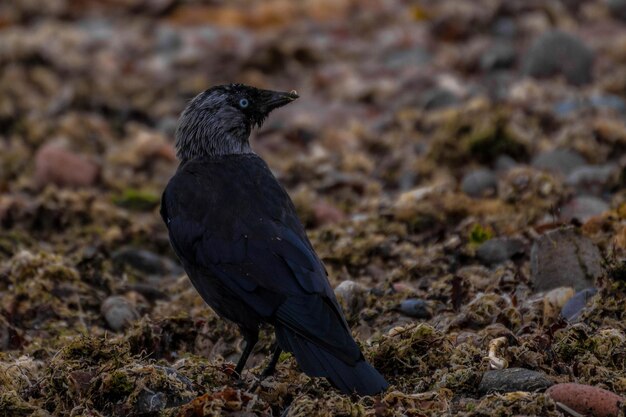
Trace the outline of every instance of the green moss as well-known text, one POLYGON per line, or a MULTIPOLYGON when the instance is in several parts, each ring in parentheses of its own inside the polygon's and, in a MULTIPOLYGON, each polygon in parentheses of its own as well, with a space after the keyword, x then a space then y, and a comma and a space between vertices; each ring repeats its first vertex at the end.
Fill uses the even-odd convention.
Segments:
POLYGON ((121 207, 139 211, 145 211, 154 209, 160 203, 160 196, 152 191, 135 189, 125 189, 121 195, 115 196, 112 198, 113 203, 121 207))
POLYGON ((479 245, 492 238, 493 236, 493 231, 489 226, 485 227, 477 223, 472 228, 469 234, 469 240, 470 244, 475 245, 479 245))

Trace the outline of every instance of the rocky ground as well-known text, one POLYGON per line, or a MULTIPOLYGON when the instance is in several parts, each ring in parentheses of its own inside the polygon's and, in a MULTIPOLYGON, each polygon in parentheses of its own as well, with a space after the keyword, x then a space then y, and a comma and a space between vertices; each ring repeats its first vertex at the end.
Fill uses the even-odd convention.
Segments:
POLYGON ((339 416, 454 416, 565 415, 624 416, 626 379, 626 2, 620 0, 504 1, 269 0, 265 2, 172 0, 21 0, 0 5, 0 416, 339 416), (189 98, 213 84, 236 81, 273 89, 297 90, 302 98, 272 115, 252 142, 289 190, 367 357, 393 386, 378 397, 352 398, 340 395, 326 381, 307 378, 288 354, 282 355, 276 376, 260 381, 255 377, 267 362, 274 336, 266 328, 241 382, 230 376, 243 344, 236 328, 217 317, 192 289, 170 249, 166 231, 158 215, 159 194, 177 166, 172 145, 177 116, 189 98))

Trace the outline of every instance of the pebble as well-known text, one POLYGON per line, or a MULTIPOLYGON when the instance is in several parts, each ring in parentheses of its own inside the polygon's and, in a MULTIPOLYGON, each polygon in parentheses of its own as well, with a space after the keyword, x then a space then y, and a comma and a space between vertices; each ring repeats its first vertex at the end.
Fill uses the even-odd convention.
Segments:
POLYGON ((478 198, 483 197, 494 196, 497 192, 497 179, 495 174, 491 170, 485 169, 477 169, 466 174, 461 181, 461 188, 464 193, 472 197, 478 198))
POLYGON ((577 153, 573 151, 565 149, 556 149, 551 151, 542 153, 535 157, 532 162, 532 166, 536 168, 562 174, 567 176, 576 168, 586 165, 586 163, 583 157, 577 153))
POLYGON ((586 165, 575 168, 569 174, 566 179, 566 184, 574 188, 578 194, 600 194, 611 182, 614 172, 616 172, 616 166, 609 164, 607 165, 586 165))
POLYGON ((39 148, 35 156, 35 181, 40 186, 44 186, 48 184, 55 184, 62 187, 85 187, 93 185, 96 183, 100 174, 100 168, 96 163, 85 156, 71 151, 58 144, 46 144, 39 148))
POLYGON ((138 415, 153 415, 164 409, 179 406, 192 400, 195 394, 192 381, 173 368, 155 365, 152 366, 154 374, 164 374, 163 376, 167 378, 169 384, 159 387, 152 387, 148 386, 144 387, 138 395, 134 405, 138 415), (159 391, 159 389, 166 390, 166 392, 159 391))
POLYGON ((577 293, 567 301, 561 310, 561 316, 570 323, 577 322, 584 309, 587 305, 589 301, 597 292, 597 288, 587 288, 582 290, 577 293))
POLYGON ((626 0, 605 0, 605 3, 610 12, 612 16, 622 20, 626 20, 626 0))
POLYGON ((429 307, 427 301, 420 299, 413 298, 402 301, 399 306, 399 311, 407 316, 416 318, 421 319, 428 319, 432 317, 432 314, 429 307))
POLYGON ((498 42, 483 53, 480 59, 481 70, 488 71, 511 68, 515 64, 516 56, 516 52, 512 43, 508 42, 498 42))
POLYGON ((597 417, 617 417, 626 399, 612 392, 592 386, 574 383, 562 383, 554 385, 547 390, 546 394, 555 401, 563 404, 575 411, 583 415, 597 417))
POLYGON ((550 381, 544 373, 523 368, 508 368, 506 369, 499 369, 486 371, 481 380, 478 389, 483 395, 494 392, 500 392, 500 393, 521 391, 530 392, 542 391, 554 384, 550 381))
POLYGON ((513 238, 494 238, 488 240, 479 246, 476 252, 476 256, 484 265, 491 265, 501 263, 517 255, 525 254, 525 244, 521 239, 513 238))
POLYGON ((591 196, 580 196, 574 198, 561 208, 561 213, 560 217, 562 221, 567 223, 574 219, 576 219, 583 223, 593 217, 601 214, 609 210, 610 208, 609 204, 597 197, 591 196))
POLYGON ((527 75, 537 78, 551 77, 557 75, 563 75, 568 83, 575 85, 587 84, 592 81, 593 54, 589 48, 576 36, 557 30, 544 32, 532 45, 526 54, 522 71, 527 75))
POLYGON ((426 91, 421 95, 420 100, 420 106, 426 110, 443 109, 441 108, 451 107, 459 104, 459 98, 455 94, 448 90, 443 88, 436 87, 426 91))
POLYGON ((563 307, 575 294, 573 288, 569 287, 560 287, 550 290, 543 298, 543 319, 545 324, 557 319, 563 307))
POLYGON ((125 247, 115 251, 112 255, 113 262, 119 265, 128 265, 142 272, 149 274, 160 274, 158 275, 169 274, 176 275, 182 273, 181 267, 173 261, 147 250, 133 247, 125 247))
POLYGON ((344 311, 348 316, 358 313, 365 305, 365 295, 366 289, 362 285, 350 280, 343 280, 335 289, 335 294, 338 300, 341 304, 344 311))
POLYGON ((321 226, 336 223, 343 221, 346 217, 344 213, 340 209, 329 203, 321 200, 314 203, 313 208, 313 214, 316 226, 321 226))
POLYGON ((495 167, 496 171, 503 172, 505 172, 517 166, 518 165, 516 161, 511 157, 507 155, 499 155, 496 160, 495 163, 495 167))
POLYGON ((594 286, 593 280, 603 273, 602 266, 603 259, 596 245, 590 240, 577 232, 573 226, 550 231, 540 236, 533 244, 530 256, 531 278, 535 291, 546 291, 559 287, 572 287, 577 291, 594 286))
POLYGON ((101 312, 110 328, 115 331, 120 331, 139 318, 139 314, 133 305, 128 300, 121 296, 110 296, 104 300, 101 306, 101 312))

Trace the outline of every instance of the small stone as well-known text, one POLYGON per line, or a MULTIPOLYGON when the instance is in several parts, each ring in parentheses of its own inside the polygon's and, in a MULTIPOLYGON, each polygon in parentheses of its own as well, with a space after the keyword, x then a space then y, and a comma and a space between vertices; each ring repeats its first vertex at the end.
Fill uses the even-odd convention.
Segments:
POLYGON ((500 392, 500 393, 521 391, 530 392, 542 391, 554 384, 550 381, 544 373, 523 368, 508 368, 504 369, 490 370, 485 372, 479 385, 478 390, 483 395, 494 392, 500 392))
POLYGON ((515 64, 516 56, 516 52, 513 45, 509 42, 498 42, 484 52, 480 59, 480 65, 483 70, 488 71, 511 68, 515 64))
POLYGON ((495 167, 496 171, 504 172, 509 170, 517 166, 518 165, 516 161, 511 157, 507 155, 499 155, 496 160, 495 163, 495 167))
POLYGON ((546 291, 559 287, 572 287, 577 291, 594 286, 594 280, 603 273, 602 265, 603 259, 597 247, 592 241, 578 233, 573 226, 550 231, 539 237, 532 246, 530 258, 531 280, 536 291, 546 291))
POLYGON ((601 165, 599 166, 585 165, 573 169, 566 178, 566 184, 574 188, 577 194, 593 194, 598 195, 602 193, 607 187, 610 184, 614 174, 617 170, 614 165, 601 165))
POLYGON ((556 30, 543 33, 532 45, 525 56, 523 72, 527 75, 537 78, 551 77, 557 75, 563 75, 568 83, 575 85, 588 84, 592 79, 593 54, 583 42, 573 35, 556 30))
POLYGON ((48 184, 55 184, 62 187, 87 187, 95 184, 98 179, 100 172, 100 168, 96 163, 85 156, 71 151, 58 144, 51 143, 41 146, 35 156, 35 180, 39 186, 44 186, 48 184))
POLYGON ((149 274, 156 274, 160 275, 167 274, 176 275, 182 273, 182 269, 173 261, 147 250, 131 247, 125 247, 115 251, 112 255, 112 259, 118 266, 127 265, 139 271, 149 274))
POLYGON ((345 214, 339 209, 333 205, 327 202, 319 200, 312 206, 315 224, 319 226, 341 222, 345 219, 345 214))
POLYGON ((480 198, 481 197, 492 196, 497 193, 497 179, 495 175, 491 170, 485 169, 480 169, 467 173, 463 178, 461 184, 461 188, 463 192, 472 197, 480 198))
POLYGON ((121 296, 111 296, 104 300, 101 306, 101 312, 110 328, 115 331, 119 331, 127 327, 132 322, 139 318, 139 314, 133 305, 125 298, 121 296))
POLYGON ((563 307, 567 302, 570 299, 574 296, 574 290, 570 287, 558 287, 560 288, 555 288, 546 293, 543 299, 543 315, 544 325, 552 321, 558 317, 563 307))
POLYGON ((346 315, 350 316, 359 312, 365 306, 365 294, 366 290, 362 285, 350 280, 344 280, 335 289, 335 294, 343 309, 346 315))
POLYGON ((561 316, 566 320, 571 323, 578 321, 580 316, 588 304, 589 300, 597 293, 597 288, 587 288, 577 293, 567 301, 561 310, 561 316))
POLYGON ((402 301, 399 306, 399 311, 407 316, 416 318, 421 319, 428 319, 432 317, 432 314, 428 305, 426 301, 419 299, 412 298, 402 301))
POLYGON ((563 404, 582 415, 598 417, 617 417, 626 400, 626 399, 612 392, 596 387, 574 383, 563 383, 554 385, 547 390, 546 394, 555 401, 563 404))
POLYGON ((494 238, 488 240, 479 246, 476 252, 477 257, 484 265, 491 265, 501 263, 518 255, 524 254, 525 250, 525 244, 521 239, 513 238, 494 238))
POLYGON ((432 110, 455 106, 459 103, 459 98, 455 94, 448 90, 443 88, 437 87, 426 91, 421 95, 420 100, 420 104, 423 109, 428 110, 432 110))
POLYGON ((577 153, 573 151, 565 149, 556 149, 551 151, 542 153, 533 159, 532 166, 536 168, 562 174, 567 176, 576 168, 586 165, 584 158, 577 153))
POLYGON ((605 3, 611 14, 615 17, 622 20, 626 20, 626 0, 605 0, 605 3))
POLYGON ((569 222, 574 219, 576 219, 583 223, 593 217, 601 214, 609 210, 610 206, 606 202, 599 198, 591 196, 580 196, 572 199, 562 208, 560 217, 563 222, 569 222))

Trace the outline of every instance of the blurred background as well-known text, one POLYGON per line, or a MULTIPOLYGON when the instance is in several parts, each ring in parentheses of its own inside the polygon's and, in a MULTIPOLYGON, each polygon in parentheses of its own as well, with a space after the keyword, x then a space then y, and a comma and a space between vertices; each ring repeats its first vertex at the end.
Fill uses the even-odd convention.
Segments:
MULTIPOLYGON (((279 366, 285 385, 265 387, 252 407, 244 386, 222 390, 230 382, 220 366, 239 357, 238 331, 215 317, 189 285, 174 257, 158 212, 161 191, 177 167, 173 146, 177 117, 191 97, 216 84, 238 82, 275 90, 297 90, 301 99, 273 113, 260 130, 253 133, 252 144, 288 190, 337 291, 360 342, 389 341, 367 349, 367 354, 402 394, 378 406, 406 410, 423 403, 401 395, 443 388, 425 413, 464 409, 468 398, 477 398, 490 338, 505 335, 513 347, 504 353, 511 364, 548 374, 554 382, 582 381, 626 394, 625 351, 560 351, 561 342, 596 340, 604 345, 624 341, 624 302, 612 283, 626 250, 626 1, 299 0, 237 1, 156 0, 7 0, 0 2, 0 366, 0 410, 41 415, 145 415, 175 408, 209 391, 200 403, 216 412, 250 410, 262 415, 279 415, 294 397, 304 414, 312 407, 336 415, 345 405, 327 384, 307 381, 290 359, 279 366), (404 342, 387 339, 390 329, 418 324, 430 327, 411 333, 409 350, 393 351, 404 342), (424 354, 424 346, 444 344, 419 364, 389 358, 424 354), (577 320, 587 310, 584 334, 572 332, 563 319, 577 320), (556 339, 538 340, 556 322, 566 327, 556 339), (548 246, 542 238, 551 233, 559 244, 548 246), (580 363, 592 363, 595 368, 571 371, 580 363), (234 394, 240 403, 224 406, 234 394)), ((520 400, 541 415, 557 415, 554 403, 534 395, 520 400)), ((272 342, 268 332, 249 364, 261 366, 272 342)), ((366 402, 358 406, 373 412, 375 406, 366 402)))

